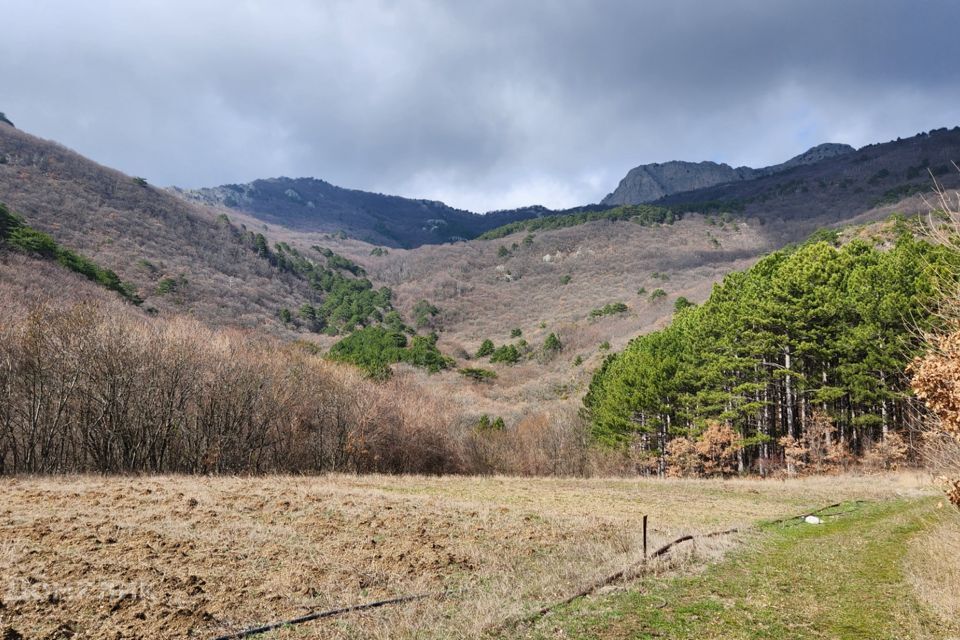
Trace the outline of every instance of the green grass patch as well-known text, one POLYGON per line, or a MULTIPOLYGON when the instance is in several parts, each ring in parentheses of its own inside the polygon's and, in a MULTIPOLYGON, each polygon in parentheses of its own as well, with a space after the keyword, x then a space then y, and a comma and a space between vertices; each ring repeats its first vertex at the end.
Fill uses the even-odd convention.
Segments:
POLYGON ((909 538, 931 524, 931 500, 899 501, 861 505, 851 512, 828 518, 824 525, 810 525, 796 521, 762 527, 759 536, 750 544, 697 575, 669 579, 645 578, 627 592, 577 601, 524 632, 529 638, 673 638, 724 639, 835 638, 872 640, 947 637, 948 631, 938 627, 935 617, 917 601, 901 570, 909 538))

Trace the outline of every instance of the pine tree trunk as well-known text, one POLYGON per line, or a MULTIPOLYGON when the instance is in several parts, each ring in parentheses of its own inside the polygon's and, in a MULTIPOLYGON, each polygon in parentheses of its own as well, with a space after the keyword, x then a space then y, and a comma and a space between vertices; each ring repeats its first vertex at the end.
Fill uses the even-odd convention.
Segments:
POLYGON ((787 435, 792 438, 796 438, 793 410, 793 400, 792 377, 789 373, 791 370, 791 359, 790 348, 788 344, 784 351, 784 367, 788 373, 785 377, 785 395, 787 430, 787 435))
MULTIPOLYGON (((881 402, 882 430, 882 437, 883 441, 886 441, 889 429, 887 405, 885 397, 881 402)), ((886 391, 885 373, 881 370, 880 375, 881 385, 884 392, 886 391)))
POLYGON ((669 417, 664 418, 662 415, 659 425, 659 447, 660 453, 658 463, 658 474, 661 478, 665 475, 666 469, 666 444, 667 428, 669 417))

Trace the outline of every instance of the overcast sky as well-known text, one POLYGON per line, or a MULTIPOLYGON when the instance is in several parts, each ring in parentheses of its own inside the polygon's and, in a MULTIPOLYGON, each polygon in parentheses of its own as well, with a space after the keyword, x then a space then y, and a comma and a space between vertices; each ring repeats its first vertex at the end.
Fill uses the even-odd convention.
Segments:
POLYGON ((845 142, 857 146, 960 123, 960 2, 955 0, 695 1, 413 1, 393 2, 278 0, 0 0, 0 108, 21 130, 58 141, 98 161, 160 185, 209 186, 275 176, 314 176, 347 187, 435 199, 477 211, 539 203, 557 207, 599 201, 633 165, 674 159, 719 161, 754 166, 778 163, 822 141, 845 142))

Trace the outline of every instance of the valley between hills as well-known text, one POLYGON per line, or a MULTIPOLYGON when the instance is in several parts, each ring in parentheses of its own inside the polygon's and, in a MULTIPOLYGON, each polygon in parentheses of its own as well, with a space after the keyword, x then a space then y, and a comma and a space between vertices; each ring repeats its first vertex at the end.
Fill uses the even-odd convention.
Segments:
MULTIPOLYGON (((936 331, 946 316, 929 313, 956 272, 949 234, 958 217, 935 199, 960 185, 947 166, 960 156, 960 131, 942 129, 860 149, 830 145, 762 170, 678 162, 637 168, 603 203, 557 212, 536 206, 481 215, 435 203, 342 189, 314 179, 274 179, 194 191, 157 187, 15 128, 0 125, 0 469, 4 520, 0 525, 0 629, 5 637, 236 637, 273 620, 272 637, 809 637, 946 638, 957 629, 956 598, 942 587, 956 581, 954 525, 919 463, 926 439, 912 392, 949 418, 950 344, 926 353, 918 329, 936 331), (793 574, 797 562, 812 576, 826 558, 841 579, 838 589, 793 574), (326 608, 335 612, 304 627, 286 622, 326 608), (339 609, 348 603, 384 607, 366 615, 339 609)), ((948 471, 953 449, 946 444, 927 463, 948 471)))

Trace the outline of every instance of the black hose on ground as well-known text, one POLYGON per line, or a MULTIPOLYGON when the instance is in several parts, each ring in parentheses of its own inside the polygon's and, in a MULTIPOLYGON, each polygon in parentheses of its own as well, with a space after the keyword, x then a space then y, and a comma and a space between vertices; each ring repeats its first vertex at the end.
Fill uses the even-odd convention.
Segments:
POLYGON ((214 640, 234 640, 248 637, 268 632, 287 626, 294 625, 347 613, 372 609, 390 605, 403 603, 435 597, 441 597, 446 594, 429 593, 403 596, 395 598, 371 602, 323 611, 315 612, 289 620, 277 622, 216 637, 214 640))

